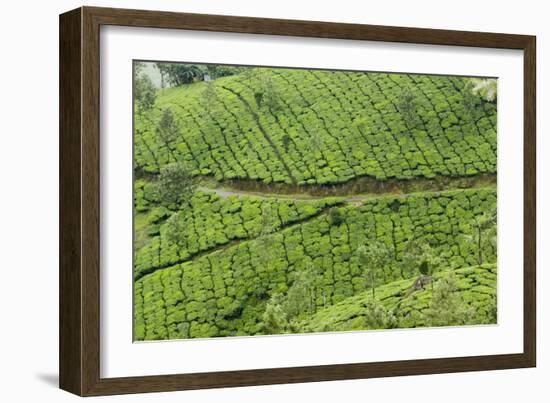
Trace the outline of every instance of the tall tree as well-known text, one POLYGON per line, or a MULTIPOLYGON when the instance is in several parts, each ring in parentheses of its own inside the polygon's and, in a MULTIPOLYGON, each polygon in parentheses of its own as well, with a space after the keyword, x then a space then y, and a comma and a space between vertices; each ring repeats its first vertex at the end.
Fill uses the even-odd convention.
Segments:
POLYGON ((475 110, 478 102, 478 98, 474 92, 474 84, 471 80, 467 80, 461 92, 462 93, 463 103, 464 108, 470 120, 475 119, 475 110))
POLYGON ((390 329, 398 327, 398 320, 393 312, 387 309, 381 304, 373 300, 365 303, 365 312, 363 329, 390 329))
POLYGON ((273 263, 273 248, 275 241, 273 234, 277 229, 277 223, 275 219, 276 212, 274 213, 270 201, 265 201, 261 206, 261 210, 260 223, 258 231, 258 238, 259 245, 258 252, 261 263, 268 273, 270 279, 271 279, 273 263))
POLYGON ((181 205, 189 202, 194 194, 196 187, 193 176, 187 168, 181 163, 170 163, 162 167, 156 185, 158 197, 163 204, 168 205, 181 205))
POLYGON ((157 126, 156 131, 157 135, 161 138, 167 147, 173 142, 177 139, 180 134, 180 128, 178 123, 176 120, 171 108, 165 108, 162 113, 161 118, 157 126))
POLYGON ((453 326, 469 324, 472 320, 475 313, 473 309, 466 304, 459 292, 458 281, 454 273, 451 270, 447 275, 438 280, 432 293, 432 298, 429 307, 424 313, 427 326, 453 326))
POLYGON ((417 118, 416 105, 416 98, 414 94, 410 89, 411 88, 406 87, 401 93, 397 104, 397 108, 400 113, 402 118, 406 125, 409 132, 416 126, 418 117, 417 118))
POLYGON ((254 70, 249 73, 248 77, 252 80, 255 90, 254 95, 257 107, 259 108, 265 106, 273 112, 275 112, 281 107, 281 100, 277 84, 269 72, 262 70, 254 70))
POLYGON ((479 216, 474 217, 472 224, 474 231, 473 239, 477 249, 477 259, 479 265, 483 264, 483 251, 489 245, 496 249, 496 232, 497 214, 496 209, 490 211, 486 212, 479 216))
POLYGON ((180 248, 185 247, 187 239, 185 235, 185 231, 187 227, 187 224, 184 219, 182 212, 175 212, 166 222, 165 227, 165 233, 168 240, 172 243, 176 244, 180 248))
POLYGON ((137 73, 138 69, 136 68, 134 83, 134 98, 138 113, 142 113, 148 111, 152 109, 156 100, 156 89, 152 81, 149 76, 143 73, 137 73))
POLYGON ((376 297, 376 275, 377 271, 383 271, 388 264, 392 261, 392 251, 383 243, 379 241, 373 241, 365 245, 359 246, 356 252, 359 264, 363 271, 366 278, 365 284, 371 288, 373 301, 376 297))
POLYGON ((286 300, 284 304, 284 309, 289 319, 293 319, 306 312, 313 312, 315 308, 314 304, 315 300, 315 280, 316 276, 313 264, 306 264, 305 268, 297 273, 297 276, 287 293, 286 300))
POLYGON ((161 89, 165 88, 167 84, 167 75, 168 65, 167 63, 157 62, 159 63, 155 63, 155 65, 159 71, 161 79, 161 89))
POLYGON ((205 83, 206 85, 205 89, 201 93, 200 100, 199 102, 201 106, 203 112, 207 117, 211 118, 213 113, 213 109, 215 105, 218 100, 218 93, 216 88, 213 82, 210 81, 205 83))
POLYGON ((419 271, 421 275, 425 275, 432 276, 441 264, 441 258, 437 252, 426 242, 422 242, 414 239, 408 242, 403 252, 402 257, 400 262, 402 277, 406 278, 410 277, 419 271))
POLYGON ((275 294, 268 301, 264 312, 262 316, 262 322, 263 332, 266 334, 280 334, 288 331, 289 325, 287 315, 282 306, 285 298, 280 294, 275 294))
POLYGON ((334 226, 338 226, 342 224, 344 220, 341 210, 337 207, 334 207, 330 209, 329 214, 329 220, 330 224, 334 226))

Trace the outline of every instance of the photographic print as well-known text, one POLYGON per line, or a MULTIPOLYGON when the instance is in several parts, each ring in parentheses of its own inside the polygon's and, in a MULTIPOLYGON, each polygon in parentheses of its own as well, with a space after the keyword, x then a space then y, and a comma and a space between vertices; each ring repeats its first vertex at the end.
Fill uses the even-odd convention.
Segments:
POLYGON ((142 61, 133 62, 134 163, 134 341, 272 335, 497 324, 497 131, 497 78, 354 71, 142 61))

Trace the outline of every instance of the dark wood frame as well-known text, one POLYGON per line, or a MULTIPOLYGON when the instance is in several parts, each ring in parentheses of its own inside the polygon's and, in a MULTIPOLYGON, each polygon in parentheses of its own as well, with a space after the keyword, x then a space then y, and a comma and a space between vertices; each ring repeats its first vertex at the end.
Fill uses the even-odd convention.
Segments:
POLYGON ((87 7, 83 7, 60 15, 60 306, 60 388, 82 396, 162 391, 335 380, 532 367, 536 366, 536 215, 535 127, 536 99, 536 40, 534 36, 412 28, 240 17, 87 7), (111 25, 312 37, 510 49, 524 50, 524 349, 522 354, 513 354, 301 367, 220 372, 113 378, 100 378, 99 253, 100 236, 99 227, 100 154, 99 147, 99 99, 100 83, 99 38, 101 25, 111 25))

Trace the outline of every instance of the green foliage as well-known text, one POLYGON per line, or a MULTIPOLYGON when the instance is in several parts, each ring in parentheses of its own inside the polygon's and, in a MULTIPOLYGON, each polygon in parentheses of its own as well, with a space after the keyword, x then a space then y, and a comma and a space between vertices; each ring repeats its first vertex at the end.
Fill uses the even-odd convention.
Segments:
POLYGON ((489 211, 487 211, 480 215, 473 218, 472 223, 474 230, 472 234, 464 235, 465 239, 473 242, 477 250, 477 263, 481 265, 483 263, 485 250, 489 248, 495 250, 497 245, 496 230, 497 215, 496 210, 496 205, 489 211))
POLYGON ((396 106, 400 113, 402 118, 406 125, 409 130, 412 130, 416 125, 417 120, 416 107, 416 99, 413 93, 410 88, 406 87, 399 96, 399 100, 396 106))
POLYGON ((165 228, 165 232, 167 240, 172 243, 177 245, 179 248, 184 247, 187 239, 186 235, 186 231, 187 224, 180 213, 175 213, 166 221, 165 228))
POLYGON ((331 225, 334 226, 338 226, 342 224, 344 220, 340 209, 336 207, 334 207, 330 209, 329 214, 329 220, 331 225))
POLYGON ((207 64, 206 69, 212 78, 212 79, 231 76, 236 74, 240 74, 244 72, 247 68, 243 67, 223 65, 217 65, 213 64, 208 66, 207 64))
POLYGON ((365 279, 365 284, 371 288, 373 300, 376 298, 375 292, 376 288, 376 284, 375 279, 377 270, 386 266, 390 263, 393 257, 393 252, 383 243, 379 241, 375 241, 366 245, 362 245, 358 247, 356 252, 359 264, 364 273, 365 279))
POLYGON ((489 84, 483 90, 467 78, 417 75, 168 64, 159 64, 162 76, 178 87, 161 90, 153 101, 136 99, 135 130, 135 259, 134 316, 136 340, 143 340, 371 329, 489 323, 496 322, 496 191, 494 187, 400 195, 401 184, 434 183, 430 189, 448 187, 448 177, 466 187, 481 174, 496 174, 496 102, 490 101, 489 84), (366 191, 355 184, 371 182, 390 195, 302 200, 275 197, 231 196, 198 190, 196 184, 207 187, 212 182, 230 186, 234 183, 254 192, 269 185, 281 192, 309 190, 311 195, 325 194, 344 182, 352 194, 366 191), (213 80, 199 83, 205 70, 213 80))
POLYGON ((156 190, 159 198, 164 205, 177 205, 187 203, 193 195, 196 187, 194 180, 187 168, 182 163, 171 163, 162 167, 156 186, 156 190))
POLYGON ((214 106, 217 101, 218 103, 219 94, 218 96, 218 91, 212 81, 210 81, 206 84, 206 88, 202 91, 200 100, 200 104, 203 109, 206 118, 212 119, 212 115, 214 111, 214 106))
POLYGON ((474 92, 474 84, 470 79, 464 86, 461 92, 463 99, 463 105, 466 112, 471 119, 473 119, 475 115, 475 111, 478 104, 478 98, 474 92))
POLYGON ((433 274, 442 263, 442 259, 439 254, 432 248, 428 242, 423 242, 413 239, 407 243, 404 249, 402 259, 400 263, 401 271, 403 276, 414 274, 417 269, 422 276, 428 276, 433 274))
POLYGON ((274 294, 266 305, 266 309, 262 315, 262 331, 266 334, 279 334, 287 332, 289 329, 289 325, 286 313, 282 306, 283 298, 280 294, 274 294))
MULTIPOLYGON (((136 252, 136 292, 143 296, 136 296, 136 327, 140 322, 143 327, 142 339, 202 337, 207 334, 223 335, 266 334, 262 318, 273 295, 280 293, 279 304, 288 324, 281 327, 281 332, 302 332, 311 327, 302 324, 324 312, 362 295, 386 307, 389 324, 392 315, 398 319, 397 327, 425 326, 426 320, 425 311, 430 305, 431 287, 412 289, 422 259, 440 260, 434 273, 434 290, 445 271, 453 268, 457 272, 459 292, 464 302, 477 308, 473 323, 490 323, 496 316, 496 303, 491 302, 496 292, 494 265, 475 269, 461 269, 478 264, 475 245, 463 237, 476 229, 470 224, 474 218, 492 210, 496 203, 496 190, 488 188, 413 195, 402 198, 398 210, 390 208, 396 197, 375 198, 359 206, 339 207, 344 220, 340 226, 330 226, 327 203, 335 200, 304 202, 250 198, 233 198, 223 199, 211 194, 197 192, 191 200, 191 208, 185 207, 179 211, 185 233, 185 246, 178 248, 168 240, 166 210, 155 210, 147 214, 151 221, 160 224, 160 235, 150 238, 148 244, 136 252), (379 266, 371 266, 369 252, 375 257, 384 249, 389 250, 391 258, 379 266), (409 273, 401 274, 401 261, 409 255, 419 262, 409 273), (357 249, 365 246, 365 257, 358 257, 357 249), (410 239, 415 239, 419 252, 413 252, 410 239), (262 211, 266 214, 271 210, 272 220, 262 218, 262 211), (396 245, 392 247, 376 245, 377 240, 385 240, 385 245, 396 245), (368 270, 375 267, 374 283, 368 270), (173 323, 164 324, 164 317, 173 318, 173 323), (225 247, 232 239, 241 241, 225 247), (372 294, 371 284, 375 285, 375 299, 372 294), (266 203, 270 203, 270 208, 261 208, 266 203), (262 257, 266 250, 268 258, 262 257)), ((345 325, 344 329, 364 329, 366 319, 356 319, 354 323, 345 325)), ((483 254, 488 261, 496 262, 495 250, 489 244, 483 254)), ((312 327, 310 331, 324 331, 320 324, 312 327)), ((341 330, 339 325, 329 325, 326 329, 341 330)), ((370 315, 362 309, 361 317, 370 315)))
POLYGON ((181 204, 179 211, 174 212, 164 207, 156 208, 150 207, 156 204, 156 193, 143 190, 152 186, 156 188, 156 183, 150 184, 144 181, 136 181, 136 202, 142 215, 140 220, 151 226, 155 223, 155 233, 144 234, 142 229, 138 234, 142 245, 137 249, 134 270, 137 278, 158 268, 192 259, 196 254, 217 248, 235 241, 256 238, 262 245, 258 250, 260 255, 258 263, 267 269, 274 264, 272 251, 274 237, 269 235, 279 229, 318 214, 326 207, 338 203, 338 199, 327 199, 315 201, 263 200, 256 198, 242 198, 232 197, 224 199, 214 194, 195 191, 187 204, 181 204))
POLYGON ((255 99, 257 107, 265 106, 269 110, 273 112, 277 111, 281 103, 279 92, 275 81, 271 75, 264 73, 264 70, 257 70, 256 77, 256 84, 257 88, 254 94, 255 99))
POLYGON ((316 274, 314 266, 309 262, 305 268, 297 273, 297 277, 288 291, 283 306, 288 318, 292 320, 301 314, 307 312, 312 313, 315 309, 315 284, 316 274))
POLYGON ((156 97, 156 90, 150 78, 145 74, 139 74, 137 67, 135 71, 134 86, 134 99, 137 111, 140 114, 144 112, 150 111, 153 107, 155 103, 156 97))
POLYGON ((431 301, 429 307, 425 312, 427 326, 452 326, 465 325, 472 322, 475 313, 472 307, 465 304, 459 292, 458 278, 451 270, 435 284, 431 301))
POLYGON ((481 96, 485 101, 492 102, 496 102, 497 96, 497 91, 498 87, 496 79, 491 79, 471 79, 473 84, 472 93, 481 96))
POLYGON ((346 299, 302 320, 300 326, 302 332, 336 331, 401 328, 486 324, 496 324, 496 269, 495 265, 485 265, 454 270, 446 269, 436 274, 436 285, 433 290, 426 289, 410 293, 411 280, 399 280, 377 287, 377 293, 380 297, 377 302, 372 301, 370 292, 361 293, 346 299))
POLYGON ((186 64, 180 63, 158 63, 156 64, 159 69, 161 73, 167 80, 171 85, 175 86, 179 86, 184 84, 188 84, 192 83, 196 79, 202 77, 203 71, 199 66, 195 65, 186 64))
POLYGON ((292 184, 289 171, 299 185, 331 185, 362 177, 404 180, 416 178, 457 177, 496 173, 496 105, 475 95, 473 104, 466 99, 473 93, 465 89, 470 79, 420 75, 340 72, 288 69, 246 68, 242 73, 164 90, 158 96, 153 109, 136 117, 135 157, 137 168, 147 173, 158 173, 162 165, 175 159, 187 163, 194 175, 212 176, 221 181, 237 179, 292 184), (179 123, 181 134, 167 145, 155 132, 164 108, 171 108, 179 123), (212 101, 207 93, 216 93, 212 101))
POLYGON ((370 301, 365 304, 366 312, 364 317, 364 322, 358 330, 371 329, 389 329, 397 327, 397 320, 394 314, 383 306, 382 304, 374 302, 375 301, 370 301))
POLYGON ((285 152, 287 152, 289 151, 289 147, 292 141, 291 137, 287 134, 285 133, 282 137, 282 142, 285 152))
POLYGON ((427 261, 425 260, 423 261, 422 261, 419 267, 419 272, 423 275, 428 275, 429 273, 429 266, 427 261))
POLYGON ((180 134, 180 129, 171 108, 167 108, 162 111, 162 116, 157 126, 156 131, 157 135, 167 144, 169 144, 176 140, 180 134))

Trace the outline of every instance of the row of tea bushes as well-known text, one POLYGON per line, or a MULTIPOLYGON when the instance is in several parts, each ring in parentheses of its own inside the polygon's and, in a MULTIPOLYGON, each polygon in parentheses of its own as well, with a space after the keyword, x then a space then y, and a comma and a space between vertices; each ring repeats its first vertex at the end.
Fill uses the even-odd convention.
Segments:
MULTIPOLYGON (((415 194, 401 197, 386 196, 371 199, 359 206, 338 207, 341 218, 341 223, 331 222, 330 215, 324 214, 266 236, 241 242, 218 251, 206 254, 190 262, 179 264, 157 271, 138 280, 135 285, 135 308, 136 338, 140 340, 258 334, 262 328, 261 318, 267 300, 275 293, 286 293, 299 273, 312 264, 316 273, 314 302, 318 309, 338 303, 367 289, 364 270, 359 264, 356 252, 360 245, 369 244, 374 239, 383 242, 394 255, 387 265, 376 270, 375 286, 406 278, 413 278, 417 273, 417 267, 402 267, 403 252, 410 240, 429 244, 443 260, 445 267, 460 268, 478 264, 476 243, 467 238, 475 235, 474 218, 493 210, 496 205, 496 190, 492 188, 477 189, 415 194)), ((482 254, 484 262, 495 262, 496 252, 490 244, 486 244, 482 254)))
MULTIPOLYGON (((328 207, 340 203, 340 199, 330 198, 319 200, 303 201, 284 199, 232 196, 224 199, 214 193, 205 192, 196 192, 189 205, 181 206, 174 219, 180 220, 178 243, 169 236, 170 217, 176 213, 164 207, 155 207, 140 213, 146 217, 142 228, 136 228, 136 231, 146 231, 145 237, 142 233, 140 239, 145 238, 141 245, 137 245, 134 264, 134 275, 138 278, 157 269, 192 259, 196 255, 225 245, 233 241, 258 237, 263 232, 271 233, 287 226, 318 215, 328 207)), ((143 201, 137 204, 143 206, 143 201)))
POLYGON ((373 73, 360 73, 281 69, 255 69, 256 74, 240 74, 215 80, 210 83, 198 83, 165 90, 158 98, 156 107, 152 112, 136 115, 135 155, 138 168, 154 174, 167 162, 177 160, 187 163, 196 175, 212 175, 218 180, 249 179, 270 183, 325 184, 342 183, 355 177, 368 175, 382 180, 390 178, 405 179, 442 176, 464 176, 496 172, 496 105, 473 96, 473 106, 468 106, 464 99, 467 79, 437 76, 373 73), (155 130, 163 108, 172 108, 179 123, 179 135, 173 139, 161 139, 155 130), (275 104, 258 104, 256 99, 264 80, 270 81, 275 104), (203 95, 208 85, 213 86, 216 95, 205 100, 203 95), (412 112, 403 113, 404 102, 412 112), (408 93, 408 104, 402 98, 408 93))
MULTIPOLYGON (((454 270, 457 281, 457 293, 465 308, 470 311, 466 318, 465 325, 484 324, 496 324, 496 264, 485 264, 485 265, 462 268, 454 270)), ((402 328, 410 328, 432 326, 425 312, 431 308, 433 293, 433 288, 428 285, 423 289, 412 293, 410 280, 399 280, 376 288, 377 301, 392 315, 396 325, 402 328)), ((343 331, 377 329, 381 323, 372 323, 372 293, 364 292, 318 312, 303 320, 299 327, 305 332, 343 331)), ((434 275, 435 286, 449 272, 441 271, 434 275)))

